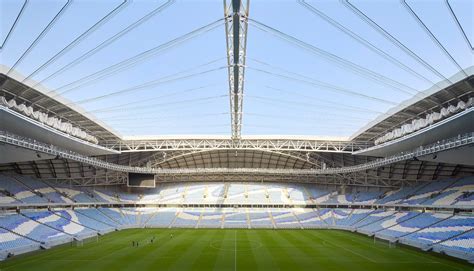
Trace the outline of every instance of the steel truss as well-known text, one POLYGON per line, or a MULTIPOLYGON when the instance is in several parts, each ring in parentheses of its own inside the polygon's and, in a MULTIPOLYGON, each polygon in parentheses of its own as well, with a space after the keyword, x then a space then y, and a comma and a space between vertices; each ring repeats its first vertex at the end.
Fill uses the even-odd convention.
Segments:
POLYGON ((307 183, 331 186, 350 186, 373 187, 397 188, 423 182, 428 182, 431 180, 393 180, 375 176, 362 172, 357 173, 328 175, 324 176, 318 175, 307 176, 301 175, 282 175, 248 174, 206 174, 180 175, 157 175, 156 180, 157 184, 163 182, 165 183, 194 182, 264 182, 307 183))
POLYGON ((112 202, 91 202, 57 203, 50 202, 46 203, 0 203, 0 210, 10 210, 14 211, 33 209, 65 208, 86 207, 90 208, 95 207, 97 208, 102 206, 122 208, 127 207, 143 207, 166 208, 245 208, 342 208, 365 209, 378 209, 413 210, 418 211, 421 209, 438 211, 443 210, 451 213, 463 210, 472 211, 472 207, 467 205, 435 205, 437 206, 418 204, 419 205, 401 204, 381 204, 359 203, 348 203, 342 204, 340 203, 304 204, 245 204, 247 203, 240 204, 218 203, 192 204, 180 203, 182 204, 152 203, 148 202, 144 203, 137 201, 133 202, 116 200, 112 202))
POLYGON ((249 8, 249 0, 224 0, 224 9, 226 36, 228 68, 228 75, 231 119, 232 137, 233 140, 238 140, 241 136, 243 101, 244 83, 246 52, 249 8))
MULTIPOLYGON (((140 160, 135 162, 133 165, 137 166, 144 165, 146 162, 148 167, 161 167, 166 163, 171 161, 175 161, 180 158, 184 158, 193 155, 207 153, 213 150, 198 150, 196 151, 178 151, 169 153, 160 151, 161 152, 154 152, 151 156, 143 158, 140 160)), ((279 155, 283 157, 295 159, 310 164, 312 168, 323 168, 323 162, 320 161, 311 156, 309 152, 305 152, 285 151, 279 151, 265 150, 264 152, 270 153, 279 155)))
POLYGON ((97 175, 84 177, 56 178, 41 178, 44 180, 51 181, 61 185, 74 186, 101 186, 116 185, 120 185, 127 184, 128 180, 128 174, 123 172, 112 172, 101 175, 97 175))
POLYGON ((4 131, 0 131, 0 142, 52 155, 60 158, 64 158, 98 167, 121 172, 128 172, 154 174, 161 175, 180 175, 184 176, 189 175, 212 174, 224 174, 228 175, 237 174, 243 175, 245 174, 277 176, 285 175, 296 176, 305 176, 324 175, 345 174, 369 170, 398 162, 417 158, 417 157, 429 155, 448 150, 474 144, 474 132, 469 133, 441 141, 435 143, 427 146, 421 146, 415 150, 398 154, 390 157, 382 158, 368 162, 352 166, 314 169, 293 169, 249 168, 185 168, 171 169, 144 167, 137 167, 127 166, 111 163, 95 158, 86 156, 70 151, 65 150, 27 138, 21 137, 4 131))
POLYGON ((160 139, 126 140, 111 142, 105 142, 102 146, 122 152, 167 151, 177 151, 186 150, 190 151, 211 150, 227 149, 238 150, 249 150, 297 152, 323 152, 350 153, 373 146, 370 143, 364 142, 343 141, 300 139, 270 139, 250 138, 237 140, 222 138, 207 138, 205 139, 160 139))

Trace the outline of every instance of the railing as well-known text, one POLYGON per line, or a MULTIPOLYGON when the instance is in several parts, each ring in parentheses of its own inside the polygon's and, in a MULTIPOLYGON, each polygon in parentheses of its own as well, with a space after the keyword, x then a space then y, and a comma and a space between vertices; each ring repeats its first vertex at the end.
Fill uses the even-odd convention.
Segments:
POLYGON ((432 210, 463 211, 472 212, 474 206, 470 205, 421 205, 399 204, 379 204, 375 203, 371 204, 357 203, 322 203, 316 204, 312 203, 292 204, 284 203, 254 204, 241 203, 243 204, 227 203, 191 203, 187 204, 171 203, 158 203, 143 201, 116 201, 112 202, 88 202, 66 203, 6 203, 0 204, 0 209, 15 209, 48 208, 92 207, 146 207, 169 208, 233 208, 237 206, 240 208, 322 208, 342 208, 365 209, 384 209, 407 210, 432 210))
POLYGON ((160 151, 180 151, 187 150, 191 151, 212 150, 226 149, 241 150, 283 151, 325 152, 350 153, 373 146, 367 142, 360 142, 333 140, 305 139, 279 138, 242 138, 238 140, 234 140, 230 138, 210 138, 204 137, 202 138, 187 138, 165 139, 143 139, 125 140, 109 142, 103 142, 103 146, 123 152, 160 151))
POLYGON ((208 173, 231 174, 248 174, 281 175, 326 175, 357 172, 379 167, 394 163, 440 152, 472 144, 474 143, 474 133, 469 133, 445 140, 440 141, 427 146, 421 146, 413 151, 401 153, 390 157, 378 159, 373 161, 353 166, 321 169, 277 169, 255 168, 198 168, 176 169, 146 168, 148 167, 133 167, 106 162, 102 160, 86 156, 70 151, 61 149, 54 146, 42 143, 35 140, 8 133, 4 131, 0 131, 0 141, 9 144, 68 159, 98 167, 116 171, 125 172, 142 173, 162 175, 182 175, 208 173))

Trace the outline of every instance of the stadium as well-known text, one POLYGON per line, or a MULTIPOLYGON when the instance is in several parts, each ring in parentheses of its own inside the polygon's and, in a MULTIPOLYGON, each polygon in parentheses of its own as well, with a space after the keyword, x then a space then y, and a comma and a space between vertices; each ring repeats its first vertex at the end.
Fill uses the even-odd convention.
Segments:
POLYGON ((64 0, 1 0, 0 11, 0 270, 393 270, 474 270, 474 259, 474 2, 465 0, 403 1, 223 0, 194 1, 64 0))

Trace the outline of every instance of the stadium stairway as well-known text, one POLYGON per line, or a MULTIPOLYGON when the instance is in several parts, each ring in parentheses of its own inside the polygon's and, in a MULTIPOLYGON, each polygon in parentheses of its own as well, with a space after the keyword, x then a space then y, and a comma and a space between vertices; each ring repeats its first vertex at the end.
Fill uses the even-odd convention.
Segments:
POLYGON ((251 221, 251 217, 249 212, 249 208, 246 208, 244 211, 245 218, 246 222, 246 228, 251 229, 252 227, 251 221))
POLYGON ((155 218, 156 215, 157 217, 158 213, 159 212, 155 212, 153 213, 149 216, 148 217, 144 223, 143 222, 143 227, 146 228, 149 222, 155 218))
POLYGON ((225 214, 224 212, 221 218, 221 221, 220 228, 223 229, 225 224, 225 214))
POLYGON ((199 228, 199 226, 202 220, 203 215, 202 211, 200 214, 197 222, 195 228, 199 228))
POLYGON ((102 215, 105 217, 106 217, 111 221, 112 221, 117 225, 121 225, 121 223, 117 220, 105 212, 105 210, 101 210, 101 208, 97 208, 97 209, 101 214, 102 215))
POLYGON ((379 212, 375 211, 369 215, 352 226, 354 227, 356 232, 362 233, 371 236, 373 235, 373 233, 369 231, 364 230, 363 228, 372 224, 383 220, 386 219, 386 216, 394 214, 396 212, 390 211, 387 212, 383 211, 379 212))
POLYGON ((88 209, 75 209, 75 211, 91 219, 104 224, 114 229, 115 230, 117 230, 115 222, 95 208, 92 208, 88 209))
POLYGON ((172 228, 177 219, 180 214, 181 213, 183 212, 179 211, 178 211, 173 219, 169 225, 168 228, 172 228))
POLYGON ((314 203, 314 202, 313 198, 311 194, 308 190, 306 186, 304 186, 302 187, 303 191, 303 192, 305 196, 308 200, 309 203, 314 203))
POLYGON ((272 224, 272 226, 275 230, 277 228, 276 223, 273 216, 272 212, 268 212, 269 217, 272 224))
POLYGON ((300 221, 297 215, 296 215, 294 210, 291 210, 291 214, 293 215, 295 219, 298 223, 300 229, 304 229, 303 226, 300 221))

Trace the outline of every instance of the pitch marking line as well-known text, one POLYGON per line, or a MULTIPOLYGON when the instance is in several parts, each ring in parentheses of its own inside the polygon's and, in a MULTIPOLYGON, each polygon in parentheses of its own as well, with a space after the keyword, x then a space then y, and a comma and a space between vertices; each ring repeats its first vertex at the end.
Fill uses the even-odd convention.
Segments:
POLYGON ((238 270, 237 269, 237 231, 234 231, 234 236, 235 234, 234 241, 234 249, 235 253, 234 258, 235 259, 234 262, 235 262, 234 267, 234 271, 238 270))
MULTIPOLYGON (((235 252, 233 251, 237 250, 237 252, 243 252, 250 251, 254 249, 257 249, 263 246, 260 242, 254 241, 250 241, 249 239, 248 243, 251 244, 249 247, 241 248, 237 248, 237 246, 242 246, 242 244, 238 245, 239 241, 235 242, 235 241, 227 246, 220 246, 216 244, 220 243, 222 242, 217 241, 211 242, 209 246, 214 249, 219 250, 226 251, 230 251, 235 252)), ((280 246, 276 246, 273 248, 280 248, 280 246)), ((290 247, 295 247, 293 246, 287 246, 290 247)), ((229 242, 231 241, 230 239, 229 242)))
POLYGON ((369 260, 370 262, 377 263, 377 261, 375 261, 372 259, 366 256, 359 253, 353 251, 342 246, 337 245, 332 242, 329 241, 313 234, 313 235, 324 242, 326 242, 332 245, 333 246, 340 248, 349 252, 365 259, 369 260))

